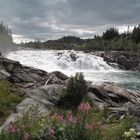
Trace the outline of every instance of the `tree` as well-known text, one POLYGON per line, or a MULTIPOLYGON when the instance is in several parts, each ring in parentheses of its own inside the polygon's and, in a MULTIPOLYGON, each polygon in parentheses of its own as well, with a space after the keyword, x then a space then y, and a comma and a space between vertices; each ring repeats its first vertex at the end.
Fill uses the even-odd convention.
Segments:
POLYGON ((131 35, 131 39, 136 43, 139 43, 140 41, 140 24, 137 28, 136 25, 133 30, 131 35))
POLYGON ((111 29, 108 29, 103 33, 102 38, 105 40, 111 40, 115 38, 115 37, 119 37, 119 33, 117 29, 113 28, 109 28, 111 29))
POLYGON ((67 108, 71 107, 75 107, 76 108, 81 102, 87 94, 87 86, 86 82, 82 73, 76 73, 76 74, 73 78, 73 75, 69 80, 67 86, 66 92, 65 92, 64 96, 62 96, 60 100, 59 105, 62 105, 67 108))

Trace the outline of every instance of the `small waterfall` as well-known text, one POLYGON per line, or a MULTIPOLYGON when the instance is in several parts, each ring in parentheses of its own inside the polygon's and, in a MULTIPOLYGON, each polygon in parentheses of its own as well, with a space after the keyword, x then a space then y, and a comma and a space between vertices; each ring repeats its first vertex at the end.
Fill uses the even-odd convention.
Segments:
POLYGON ((21 62, 23 64, 29 66, 31 66, 45 70, 49 72, 54 71, 60 71, 64 72, 69 71, 80 71, 78 72, 87 71, 113 71, 117 69, 115 68, 114 68, 106 63, 107 62, 103 61, 103 58, 93 55, 89 53, 88 54, 83 52, 69 51, 63 51, 37 50, 20 50, 22 51, 11 52, 7 57, 21 62))

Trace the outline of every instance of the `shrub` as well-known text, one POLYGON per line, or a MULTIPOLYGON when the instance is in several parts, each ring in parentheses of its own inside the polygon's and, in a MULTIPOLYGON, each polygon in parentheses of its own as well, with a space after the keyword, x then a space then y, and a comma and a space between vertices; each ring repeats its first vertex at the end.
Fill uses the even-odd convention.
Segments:
POLYGON ((67 84, 67 88, 65 92, 61 98, 58 104, 61 105, 62 105, 67 108, 72 107, 76 108, 81 102, 87 94, 87 86, 86 82, 82 73, 77 73, 75 76, 70 78, 67 84))

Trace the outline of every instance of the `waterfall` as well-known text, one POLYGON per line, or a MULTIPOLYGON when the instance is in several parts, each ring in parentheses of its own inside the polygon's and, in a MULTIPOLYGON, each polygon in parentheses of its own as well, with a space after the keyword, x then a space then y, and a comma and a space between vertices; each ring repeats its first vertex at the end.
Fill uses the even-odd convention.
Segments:
POLYGON ((89 71, 93 72, 94 71, 111 71, 116 70, 116 69, 109 65, 104 61, 103 62, 103 58, 93 55, 89 53, 88 54, 83 52, 69 51, 57 51, 49 50, 51 51, 45 50, 20 50, 22 51, 12 52, 8 55, 8 59, 9 58, 19 61, 23 64, 29 66, 31 66, 45 70, 49 72, 54 71, 61 71, 66 73, 66 71, 77 71, 75 72, 89 71))
POLYGON ((95 84, 101 84, 104 82, 111 82, 116 83, 120 85, 125 86, 131 89, 140 89, 140 73, 138 72, 125 71, 119 70, 117 66, 115 65, 110 66, 102 58, 92 54, 88 53, 64 50, 60 51, 48 50, 19 50, 14 52, 10 52, 6 57, 20 62, 21 64, 37 68, 44 70, 48 72, 56 71, 60 71, 64 73, 69 76, 71 75, 75 75, 76 72, 83 72, 84 75, 86 80, 90 80, 91 81, 95 84))

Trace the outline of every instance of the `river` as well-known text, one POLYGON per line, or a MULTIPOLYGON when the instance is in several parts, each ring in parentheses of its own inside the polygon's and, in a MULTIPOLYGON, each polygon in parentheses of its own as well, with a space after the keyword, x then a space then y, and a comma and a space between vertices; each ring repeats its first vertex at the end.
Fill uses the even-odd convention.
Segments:
POLYGON ((77 72, 82 72, 84 75, 86 80, 89 80, 96 84, 101 84, 105 82, 109 82, 117 84, 131 90, 136 90, 140 91, 140 72, 127 71, 121 70, 117 66, 117 65, 112 66, 108 65, 104 60, 103 62, 103 58, 97 56, 89 53, 80 52, 64 50, 60 51, 52 50, 19 50, 12 52, 8 53, 6 57, 10 58, 10 59, 18 61, 22 64, 44 70, 48 72, 56 71, 60 71, 66 74, 67 75, 73 75, 77 72), (72 53, 75 59, 72 59, 71 55, 72 53))

